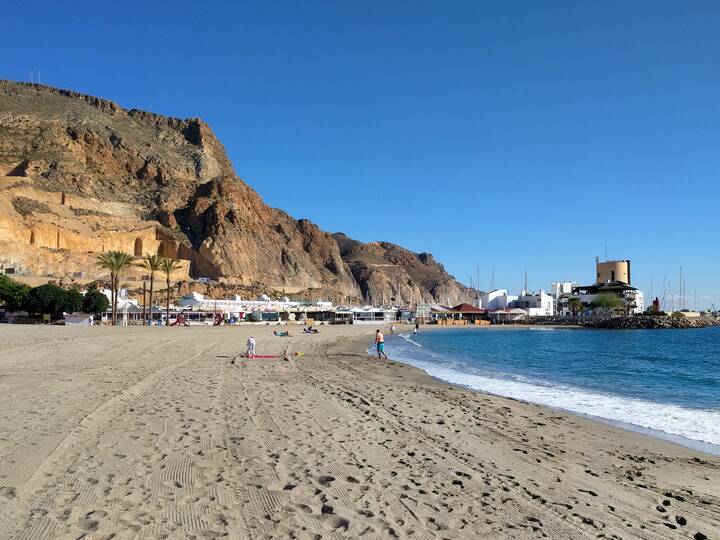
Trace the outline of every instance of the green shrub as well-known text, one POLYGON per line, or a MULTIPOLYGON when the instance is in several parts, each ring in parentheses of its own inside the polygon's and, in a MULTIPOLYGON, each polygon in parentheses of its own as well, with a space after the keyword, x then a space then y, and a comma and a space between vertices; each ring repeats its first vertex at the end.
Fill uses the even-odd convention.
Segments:
POLYGON ((87 313, 91 313, 95 314, 105 312, 109 306, 109 301, 106 295, 94 288, 91 288, 86 292, 82 306, 82 310, 87 313))
POLYGON ((0 301, 8 311, 16 311, 24 309, 27 302, 27 298, 30 287, 14 280, 3 274, 0 277, 0 301))
POLYGON ((616 295, 609 293, 603 293, 597 295, 592 303, 594 307, 602 309, 606 311, 611 311, 622 308, 624 305, 624 301, 616 295))
POLYGON ((63 311, 70 313, 78 312, 82 310, 84 301, 84 296, 76 289, 70 289, 65 291, 65 299, 63 309, 63 311))
POLYGON ((56 317, 62 314, 66 306, 67 295, 65 290, 56 285, 47 284, 33 288, 28 292, 26 310, 35 314, 49 314, 56 317))

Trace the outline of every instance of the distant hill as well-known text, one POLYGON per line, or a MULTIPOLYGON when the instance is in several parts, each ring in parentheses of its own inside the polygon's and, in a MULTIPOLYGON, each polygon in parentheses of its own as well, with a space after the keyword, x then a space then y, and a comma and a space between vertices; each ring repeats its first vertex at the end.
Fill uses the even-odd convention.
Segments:
POLYGON ((308 220, 296 220, 283 211, 267 206, 256 192, 237 176, 223 147, 208 125, 199 119, 176 119, 138 110, 126 110, 108 100, 34 84, 0 81, 0 265, 22 274, 65 277, 81 271, 86 278, 103 277, 94 264, 96 253, 115 248, 139 255, 157 253, 187 261, 181 273, 186 277, 211 277, 233 287, 299 295, 320 296, 353 303, 391 301, 410 303, 426 301, 459 302, 472 295, 427 254, 416 254, 386 242, 363 244, 342 235, 325 233, 308 220))

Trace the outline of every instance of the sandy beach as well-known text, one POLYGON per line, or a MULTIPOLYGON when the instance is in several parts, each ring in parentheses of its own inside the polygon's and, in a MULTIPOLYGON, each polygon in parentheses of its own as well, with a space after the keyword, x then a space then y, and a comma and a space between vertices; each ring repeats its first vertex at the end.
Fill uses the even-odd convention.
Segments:
POLYGON ((645 436, 537 406, 445 385, 408 366, 366 356, 375 327, 321 327, 321 335, 271 336, 276 327, 104 328, 1 326, 0 341, 0 538, 344 538, 349 537, 450 538, 720 538, 720 459, 645 436), (278 355, 277 359, 236 359, 250 333, 258 340, 258 353, 278 355))

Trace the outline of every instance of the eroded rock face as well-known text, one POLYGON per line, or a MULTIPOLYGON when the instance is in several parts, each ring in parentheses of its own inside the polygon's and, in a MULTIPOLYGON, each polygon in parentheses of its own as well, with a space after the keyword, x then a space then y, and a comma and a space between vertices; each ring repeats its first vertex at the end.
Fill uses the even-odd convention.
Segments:
POLYGON ((354 240, 341 233, 335 233, 334 237, 340 247, 341 254, 359 285, 364 299, 372 303, 384 303, 395 302, 415 304, 422 303, 435 303, 453 305, 463 302, 472 302, 474 297, 472 290, 459 283, 428 253, 415 253, 389 242, 376 242, 364 244, 354 240))
POLYGON ((280 210, 268 207, 254 190, 237 177, 220 141, 202 120, 170 118, 138 110, 126 110, 107 100, 39 85, 0 81, 0 255, 0 264, 16 266, 21 272, 41 274, 69 272, 74 266, 92 278, 94 254, 109 249, 120 249, 137 255, 154 253, 188 260, 188 274, 222 279, 228 283, 290 293, 324 289, 329 297, 355 303, 366 299, 405 302, 463 300, 464 289, 428 255, 417 255, 390 244, 372 244, 342 253, 336 238, 306 220, 296 220, 280 210))

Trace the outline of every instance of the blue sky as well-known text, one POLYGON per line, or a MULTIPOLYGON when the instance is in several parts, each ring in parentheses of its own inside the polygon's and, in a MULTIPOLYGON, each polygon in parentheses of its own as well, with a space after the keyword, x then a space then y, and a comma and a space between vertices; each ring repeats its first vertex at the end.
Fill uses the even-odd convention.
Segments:
POLYGON ((123 105, 180 117, 203 117, 223 141, 238 173, 272 205, 363 241, 388 240, 417 251, 431 251, 457 278, 467 282, 480 266, 481 286, 487 289, 494 268, 496 285, 518 290, 527 269, 530 288, 539 289, 558 279, 592 282, 595 255, 622 258, 632 259, 634 282, 649 294, 651 277, 657 294, 665 276, 677 287, 679 268, 682 264, 690 297, 697 291, 700 305, 720 304, 719 255, 720 93, 720 3, 710 1, 414 2, 39 2, 10 0, 3 5, 4 28, 13 35, 4 41, 0 58, 0 78, 29 81, 31 70, 39 70, 43 83, 109 98, 123 105))

